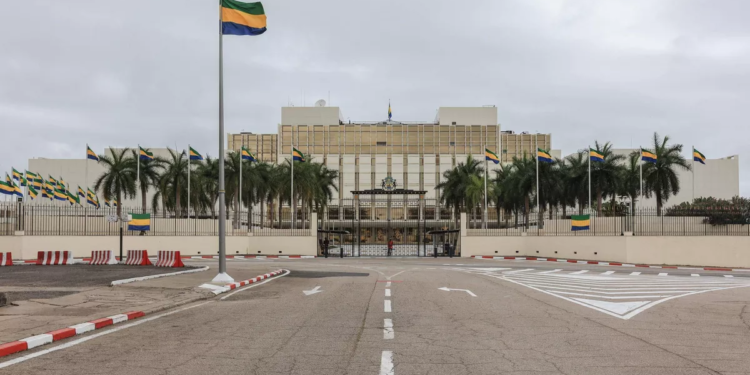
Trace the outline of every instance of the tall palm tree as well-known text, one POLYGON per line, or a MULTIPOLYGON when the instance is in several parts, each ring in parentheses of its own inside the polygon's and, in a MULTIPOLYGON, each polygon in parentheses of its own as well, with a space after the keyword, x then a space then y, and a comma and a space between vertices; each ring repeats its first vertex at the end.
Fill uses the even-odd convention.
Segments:
POLYGON ((597 214, 602 215, 602 200, 603 196, 608 195, 615 196, 619 187, 622 166, 622 162, 625 158, 625 155, 613 154, 612 149, 612 144, 608 142, 602 145, 597 141, 595 143, 595 150, 601 154, 604 160, 600 162, 591 162, 591 185, 595 192, 597 205, 597 214))
POLYGON ((158 184, 162 190, 161 199, 167 201, 167 206, 173 206, 169 204, 173 199, 173 205, 176 214, 182 215, 181 208, 181 196, 187 191, 187 179, 188 159, 185 151, 178 152, 168 148, 170 155, 164 162, 164 172, 161 179, 158 184))
POLYGON ((632 152, 627 158, 626 162, 620 172, 620 181, 619 192, 621 196, 626 196, 630 199, 631 213, 634 213, 635 203, 640 194, 640 167, 639 160, 641 155, 637 152, 632 152))
POLYGON ((225 205, 233 207, 234 214, 233 219, 233 228, 237 229, 240 228, 240 215, 239 192, 239 188, 241 161, 241 156, 239 152, 230 150, 225 159, 224 171, 225 175, 225 197, 225 205))
POLYGON ((95 190, 102 191, 105 200, 109 200, 116 199, 118 203, 117 208, 117 213, 118 217, 122 217, 122 201, 123 197, 134 198, 136 193, 136 168, 135 160, 126 155, 129 150, 126 148, 121 150, 112 150, 111 156, 107 155, 100 156, 99 163, 104 165, 106 170, 102 175, 98 177, 95 183, 95 190))
POLYGON ((668 145, 669 139, 668 135, 660 139, 657 133, 654 133, 653 142, 653 151, 657 157, 656 163, 648 163, 643 166, 644 189, 650 194, 654 194, 657 205, 657 215, 661 216, 661 212, 664 202, 668 201, 671 195, 676 195, 680 190, 679 179, 675 170, 679 168, 687 171, 691 170, 691 166, 681 154, 682 148, 682 144, 668 145))
POLYGON ((568 196, 567 198, 574 206, 577 201, 579 214, 582 215, 584 208, 587 204, 588 179, 586 153, 581 152, 573 154, 565 158, 566 162, 566 167, 565 183, 568 196))
POLYGON ((453 208, 455 216, 454 215, 457 225, 462 209, 473 209, 467 196, 467 187, 471 184, 472 176, 482 179, 485 169, 481 166, 481 162, 469 154, 465 162, 461 162, 454 168, 443 173, 442 182, 436 185, 435 189, 440 191, 440 201, 444 206, 453 208))
POLYGON ((523 158, 513 157, 512 164, 514 172, 507 180, 507 187, 512 190, 514 195, 523 201, 524 225, 527 229, 529 225, 529 215, 531 207, 531 197, 536 188, 536 161, 524 155, 523 158))
POLYGON ((197 189, 200 193, 200 198, 204 203, 201 205, 210 210, 212 218, 216 218, 216 214, 215 209, 218 198, 218 185, 219 171, 218 160, 207 155, 203 163, 200 163, 194 172, 197 177, 197 189))
MULTIPOLYGON (((140 189, 141 196, 142 212, 147 212, 147 199, 146 197, 150 186, 156 186, 160 179, 160 172, 164 170, 165 159, 158 157, 147 160, 141 160, 139 155, 134 148, 131 151, 131 157, 135 164, 139 164, 134 172, 139 172, 138 181, 138 185, 140 189)), ((150 151, 147 148, 146 151, 150 151)))

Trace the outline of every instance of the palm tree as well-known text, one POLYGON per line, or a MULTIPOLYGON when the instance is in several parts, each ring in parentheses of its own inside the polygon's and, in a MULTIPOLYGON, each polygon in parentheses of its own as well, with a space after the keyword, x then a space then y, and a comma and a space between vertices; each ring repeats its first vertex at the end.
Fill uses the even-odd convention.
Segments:
POLYGON ((591 187, 595 190, 597 205, 597 214, 601 216, 602 212, 602 197, 605 195, 615 196, 619 187, 622 165, 622 161, 625 159, 625 155, 613 154, 611 143, 607 142, 601 146, 597 140, 595 143, 595 150, 601 154, 604 160, 600 162, 591 162, 591 187))
POLYGON ((474 208, 467 196, 467 188, 472 183, 473 175, 481 180, 485 169, 481 166, 481 162, 469 154, 465 162, 461 162, 454 168, 444 172, 442 182, 436 185, 435 189, 440 191, 440 198, 441 204, 454 209, 455 218, 457 225, 462 209, 473 209, 474 208))
POLYGON ((194 172, 197 177, 197 184, 195 185, 200 194, 200 199, 204 202, 201 206, 209 209, 211 213, 211 218, 216 218, 216 214, 215 209, 218 198, 218 183, 219 173, 218 160, 207 155, 203 163, 200 163, 194 172))
POLYGON ((579 153, 570 155, 566 158, 565 177, 565 183, 567 194, 567 200, 573 204, 578 203, 578 207, 579 215, 582 215, 584 208, 587 204, 588 179, 586 154, 580 151, 579 153))
POLYGON ((500 165, 499 169, 495 170, 495 178, 487 182, 491 184, 488 190, 488 199, 496 205, 498 228, 500 221, 500 216, 501 210, 504 214, 507 227, 508 212, 517 212, 520 206, 518 203, 521 199, 514 195, 514 190, 510 188, 508 181, 514 172, 512 164, 500 165))
POLYGON ((105 199, 108 200, 116 199, 118 203, 117 208, 117 216, 121 218, 122 202, 123 197, 134 198, 136 193, 136 168, 135 160, 125 155, 130 150, 126 148, 121 150, 112 150, 111 156, 106 155, 100 156, 99 164, 104 164, 107 170, 95 181, 95 190, 101 190, 105 199))
POLYGON ((620 171, 620 182, 619 191, 621 196, 626 196, 630 199, 631 213, 633 215, 635 206, 634 203, 640 194, 640 167, 639 160, 641 155, 637 152, 632 152, 628 157, 624 166, 620 171))
POLYGON ((186 191, 187 183, 187 177, 188 159, 184 151, 179 153, 168 148, 170 157, 164 161, 164 172, 158 184, 160 188, 162 200, 166 200, 166 206, 174 208, 176 214, 181 215, 181 194, 186 191), (174 202, 172 206, 171 202, 174 202))
POLYGON ((536 161, 524 155, 523 158, 513 157, 512 164, 514 172, 507 180, 507 187, 513 191, 513 195, 520 198, 523 202, 524 225, 528 230, 529 222, 529 216, 531 205, 531 197, 536 188, 536 161))
POLYGON ((160 179, 160 173, 164 168, 165 160, 159 157, 146 160, 141 160, 139 155, 134 148, 131 151, 131 157, 136 163, 141 164, 135 168, 139 172, 138 183, 140 189, 142 204, 142 212, 147 212, 147 199, 146 197, 150 186, 156 186, 160 179))
POLYGON ((656 199, 657 207, 657 215, 661 216, 661 212, 664 202, 667 202, 671 195, 675 195, 680 191, 679 179, 675 171, 676 167, 687 171, 691 170, 691 166, 681 154, 682 148, 682 144, 668 145, 669 137, 667 136, 660 140, 658 134, 654 133, 653 141, 654 145, 652 152, 657 156, 656 163, 648 163, 643 166, 644 189, 650 194, 653 193, 656 199))
POLYGON ((236 229, 240 228, 240 215, 239 192, 240 171, 241 163, 241 156, 239 152, 234 151, 230 151, 225 159, 225 187, 226 191, 225 195, 226 205, 233 207, 234 214, 233 219, 233 228, 236 229))

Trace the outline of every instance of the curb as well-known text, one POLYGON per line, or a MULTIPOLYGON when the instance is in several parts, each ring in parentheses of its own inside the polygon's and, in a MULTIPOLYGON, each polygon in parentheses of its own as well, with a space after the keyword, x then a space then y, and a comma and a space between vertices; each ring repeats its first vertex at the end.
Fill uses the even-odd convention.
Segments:
POLYGON ((552 258, 528 257, 502 256, 481 256, 475 255, 471 258, 480 259, 509 260, 545 261, 550 262, 562 262, 606 266, 639 267, 644 268, 667 269, 695 270, 735 272, 750 272, 750 269, 738 268, 710 267, 690 267, 668 266, 663 266, 640 264, 630 264, 615 262, 606 262, 594 261, 576 260, 552 258))
POLYGON ((239 287, 255 283, 278 275, 284 271, 281 269, 279 269, 263 275, 261 275, 251 279, 241 281, 228 284, 222 287, 217 286, 210 284, 204 284, 200 286, 205 289, 209 289, 214 295, 218 295, 235 289, 239 287))
POLYGON ((206 271, 211 267, 206 266, 201 268, 170 273, 152 275, 132 278, 128 279, 116 280, 111 282, 110 286, 120 285, 130 283, 152 279, 174 276, 184 274, 206 271))
POLYGON ((145 316, 145 313, 141 311, 133 311, 95 320, 42 334, 3 344, 0 344, 0 357, 7 356, 19 352, 28 350, 57 341, 116 324, 145 316))
MULTIPOLYGON (((227 255, 225 259, 315 259, 317 256, 307 255, 270 255, 266 256, 260 255, 242 255, 238 256, 234 255, 227 255)), ((219 256, 213 255, 208 255, 204 256, 183 256, 182 259, 219 259, 219 256)))

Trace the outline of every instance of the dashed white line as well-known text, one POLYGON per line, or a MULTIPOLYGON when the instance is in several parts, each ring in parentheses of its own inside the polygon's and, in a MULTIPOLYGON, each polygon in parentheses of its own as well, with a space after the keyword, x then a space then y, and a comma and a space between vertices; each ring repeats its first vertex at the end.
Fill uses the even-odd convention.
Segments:
POLYGON ((630 275, 635 276, 639 275, 642 273, 640 272, 633 272, 631 273, 630 274, 630 275))
POLYGON ((385 297, 390 297, 391 295, 391 290, 389 289, 385 289, 385 297))
POLYGON ((607 272, 603 272, 602 275, 610 275, 615 273, 615 271, 605 271, 607 272))
POLYGON ((395 375, 394 368, 393 359, 393 355, 392 351, 382 351, 380 375, 395 375))
POLYGON ((391 281, 387 281, 385 286, 386 288, 390 288, 391 286, 391 281))
POLYGON ((384 312, 389 313, 392 311, 391 300, 385 300, 384 303, 384 312))
POLYGON ((700 274, 691 274, 692 277, 700 277, 700 274))
POLYGON ((587 270, 582 270, 580 271, 573 272, 570 274, 581 274, 586 273, 589 271, 587 270))
POLYGON ((394 332, 392 319, 384 319, 384 323, 383 338, 387 340, 389 339, 393 339, 395 334, 394 332))
POLYGON ((668 276, 668 273, 659 273, 658 276, 668 276))
POLYGON ((511 274, 523 272, 529 271, 533 271, 535 269, 525 269, 521 270, 518 270, 502 272, 505 274, 511 274))
POLYGON ((732 278, 735 276, 731 275, 724 275, 724 277, 728 278, 732 278))

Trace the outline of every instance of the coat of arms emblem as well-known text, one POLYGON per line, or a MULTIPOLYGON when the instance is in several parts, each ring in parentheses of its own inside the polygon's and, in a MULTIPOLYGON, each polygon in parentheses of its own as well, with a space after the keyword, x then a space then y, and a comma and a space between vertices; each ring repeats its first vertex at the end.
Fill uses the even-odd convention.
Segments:
POLYGON ((397 188, 397 183, 395 179, 390 176, 388 176, 382 180, 381 186, 383 190, 388 191, 393 191, 397 188))

